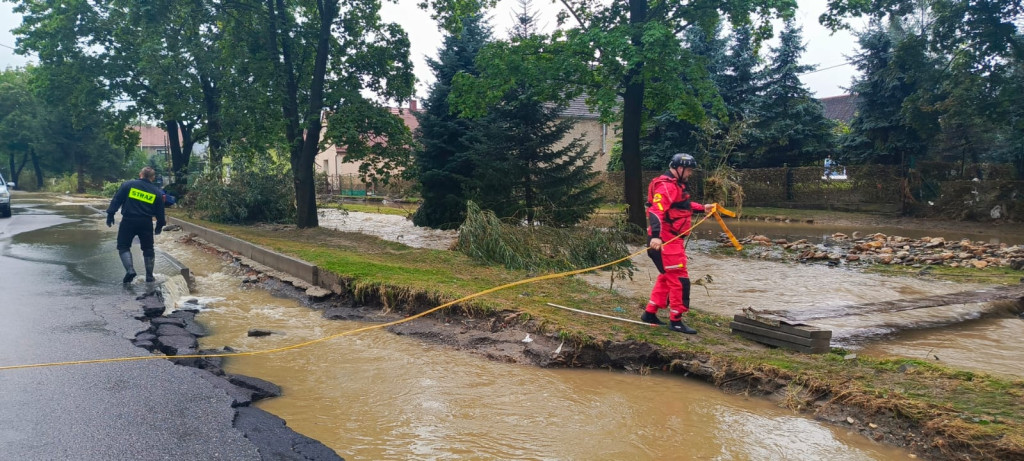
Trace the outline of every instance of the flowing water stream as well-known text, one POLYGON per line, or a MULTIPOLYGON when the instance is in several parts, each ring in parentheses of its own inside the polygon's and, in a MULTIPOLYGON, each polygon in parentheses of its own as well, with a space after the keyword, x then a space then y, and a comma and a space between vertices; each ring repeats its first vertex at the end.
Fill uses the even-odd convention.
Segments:
MULTIPOLYGON (((695 307, 730 317, 748 307, 763 310, 799 312, 828 311, 838 315, 833 318, 813 320, 812 325, 833 331, 833 345, 876 355, 928 358, 966 369, 1024 377, 1024 361, 1015 359, 1024 356, 1024 342, 1006 340, 1024 335, 1024 323, 1003 303, 958 304, 883 314, 853 315, 860 304, 919 298, 982 289, 984 285, 932 278, 892 277, 812 264, 787 263, 708 256, 705 251, 720 231, 712 222, 695 229, 697 239, 690 243, 690 277, 694 280, 710 276, 712 281, 694 288, 692 300, 695 307)), ((911 229, 893 226, 837 225, 729 220, 728 225, 737 236, 766 235, 773 239, 807 240, 813 243, 824 243, 836 232, 866 235, 877 232, 911 238, 942 237, 949 241, 969 240, 997 244, 1024 244, 1024 228, 1018 225, 988 226, 944 226, 940 228, 911 229)), ((320 224, 342 231, 369 233, 412 246, 440 249, 450 248, 457 235, 454 231, 440 231, 414 227, 408 219, 399 216, 321 209, 320 224)), ((636 269, 633 279, 611 281, 607 273, 591 273, 581 277, 598 286, 610 287, 640 300, 648 295, 657 273, 648 257, 642 255, 633 259, 636 269)))
MULTIPOLYGON (((351 460, 406 459, 745 459, 770 460, 809 459, 906 459, 908 453, 790 412, 764 400, 724 394, 708 384, 658 373, 642 376, 611 371, 546 369, 488 361, 482 357, 375 330, 283 353, 232 358, 227 361, 227 371, 259 377, 281 385, 285 395, 260 402, 258 406, 286 419, 291 428, 321 441, 351 460)), ((191 268, 196 277, 196 292, 177 299, 177 305, 198 304, 205 306, 198 318, 213 332, 200 343, 205 349, 229 346, 243 351, 284 346, 364 326, 360 323, 324 320, 320 313, 292 299, 276 297, 266 291, 243 284, 240 272, 223 258, 173 240, 179 233, 164 233, 157 246, 191 268), (255 327, 275 333, 265 337, 248 337, 247 332, 255 327)))

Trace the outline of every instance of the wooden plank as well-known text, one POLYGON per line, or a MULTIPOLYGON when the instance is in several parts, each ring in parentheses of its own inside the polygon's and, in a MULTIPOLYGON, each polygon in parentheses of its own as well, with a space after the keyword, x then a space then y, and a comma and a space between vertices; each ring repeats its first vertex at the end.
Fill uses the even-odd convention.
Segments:
POLYGON ((815 346, 811 347, 765 337, 742 331, 734 331, 734 333, 745 338, 764 344, 788 349, 803 353, 817 354, 829 352, 830 348, 828 345, 822 346, 815 346))
POLYGON ((822 338, 829 339, 833 336, 831 330, 823 330, 811 329, 814 327, 798 326, 781 323, 776 327, 748 318, 743 315, 738 314, 734 316, 734 321, 758 327, 774 329, 783 332, 797 336, 819 339, 822 338))
POLYGON ((831 342, 829 338, 813 338, 803 337, 786 333, 769 327, 763 327, 737 322, 731 322, 730 326, 734 331, 741 331, 792 343, 810 347, 821 345, 827 345, 831 342))

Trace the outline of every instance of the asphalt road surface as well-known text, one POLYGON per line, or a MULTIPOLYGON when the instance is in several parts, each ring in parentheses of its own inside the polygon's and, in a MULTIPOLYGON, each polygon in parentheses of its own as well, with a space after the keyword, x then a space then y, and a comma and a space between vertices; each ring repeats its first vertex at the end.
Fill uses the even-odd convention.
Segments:
MULTIPOLYGON (((231 425, 234 414, 229 397, 199 376, 199 371, 160 359, 127 362, 6 370, 0 370, 0 460, 16 460, 261 459, 256 447, 231 425)), ((0 366, 148 355, 148 351, 133 346, 129 340, 146 325, 133 317, 142 314, 135 297, 147 290, 144 282, 125 287, 119 282, 124 273, 115 250, 116 227, 109 229, 103 224, 103 216, 85 206, 58 206, 39 198, 15 200, 13 217, 0 219, 0 366)), ((136 269, 142 274, 142 261, 136 244, 136 269)))

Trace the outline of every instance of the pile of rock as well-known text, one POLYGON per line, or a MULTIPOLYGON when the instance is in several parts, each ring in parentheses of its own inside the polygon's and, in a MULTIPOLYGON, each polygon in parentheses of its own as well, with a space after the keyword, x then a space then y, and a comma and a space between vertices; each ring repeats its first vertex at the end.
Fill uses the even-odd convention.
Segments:
POLYGON ((905 265, 917 267, 935 265, 983 269, 987 267, 1010 267, 1016 270, 1024 270, 1024 246, 975 242, 965 239, 951 243, 940 237, 926 237, 914 239, 877 233, 861 237, 856 232, 851 236, 841 233, 835 233, 820 244, 809 243, 806 239, 790 242, 784 239, 774 240, 762 235, 749 236, 740 240, 745 246, 752 247, 750 253, 764 259, 790 259, 809 262, 822 261, 834 264, 882 264, 905 265))

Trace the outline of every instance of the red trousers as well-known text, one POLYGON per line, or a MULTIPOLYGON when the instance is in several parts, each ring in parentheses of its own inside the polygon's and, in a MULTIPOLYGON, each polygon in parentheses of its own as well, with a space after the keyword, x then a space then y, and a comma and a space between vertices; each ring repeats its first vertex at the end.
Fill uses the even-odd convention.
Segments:
POLYGON ((651 292, 650 299, 645 310, 650 313, 655 313, 659 310, 670 307, 670 321, 680 321, 683 314, 687 312, 690 300, 690 284, 687 268, 687 259, 682 241, 677 244, 671 241, 668 245, 663 246, 661 251, 648 250, 648 254, 654 262, 660 273, 651 292))

